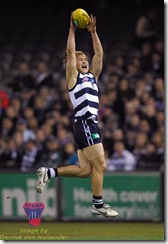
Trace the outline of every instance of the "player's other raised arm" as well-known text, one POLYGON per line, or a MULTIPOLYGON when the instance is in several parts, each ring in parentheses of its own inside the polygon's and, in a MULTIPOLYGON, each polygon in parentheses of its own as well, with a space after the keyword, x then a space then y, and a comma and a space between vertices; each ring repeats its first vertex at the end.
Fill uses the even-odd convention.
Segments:
POLYGON ((75 32, 76 28, 73 24, 72 19, 72 13, 71 15, 70 24, 69 33, 67 41, 66 52, 67 57, 66 58, 66 79, 68 83, 68 88, 71 89, 70 87, 74 85, 72 84, 70 84, 76 81, 77 74, 76 65, 76 57, 75 53, 76 51, 75 36, 75 32))
POLYGON ((90 22, 87 28, 91 35, 92 39, 94 52, 94 57, 93 55, 91 69, 90 71, 95 75, 96 80, 98 80, 98 78, 102 70, 103 62, 103 49, 99 38, 96 29, 96 17, 93 17, 91 14, 90 18, 90 22))

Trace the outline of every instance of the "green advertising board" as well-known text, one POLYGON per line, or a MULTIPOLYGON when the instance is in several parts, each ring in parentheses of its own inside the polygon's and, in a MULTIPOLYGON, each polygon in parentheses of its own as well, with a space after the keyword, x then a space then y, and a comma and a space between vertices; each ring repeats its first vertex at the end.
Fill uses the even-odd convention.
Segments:
POLYGON ((51 181, 50 183, 45 186, 45 191, 41 194, 36 193, 36 174, 31 173, 1 173, 0 176, 0 219, 27 219, 24 211, 23 206, 25 202, 43 202, 45 206, 42 216, 42 218, 51 219, 56 219, 57 215, 57 209, 56 207, 57 203, 56 198, 56 194, 55 181, 51 181))
MULTIPOLYGON (((119 213, 118 220, 151 220, 156 221, 161 219, 161 210, 162 206, 161 201, 161 177, 159 173, 137 173, 114 173, 113 175, 109 174, 105 175, 104 180, 103 192, 103 196, 104 202, 112 206, 113 209, 119 213)), ((62 191, 63 197, 62 202, 63 212, 63 219, 93 219, 97 218, 104 220, 104 217, 98 217, 92 216, 91 210, 92 202, 92 195, 90 183, 90 178, 85 179, 73 178, 61 178, 62 182, 62 191)))
MULTIPOLYGON (((38 194, 36 191, 36 174, 28 173, 0 173, 0 219, 27 219, 23 208, 24 202, 43 202, 45 206, 42 217, 47 220, 69 220, 73 219, 82 220, 105 220, 105 218, 101 216, 93 216, 91 212, 92 200, 92 195, 90 182, 90 178, 85 179, 62 177, 52 180, 46 185, 42 194, 38 194)), ((113 209, 119 212, 119 216, 115 220, 140 220, 159 221, 162 217, 162 207, 163 203, 161 190, 162 178, 160 173, 138 173, 135 172, 131 173, 120 173, 106 174, 104 178, 103 195, 104 202, 112 206, 113 209)))

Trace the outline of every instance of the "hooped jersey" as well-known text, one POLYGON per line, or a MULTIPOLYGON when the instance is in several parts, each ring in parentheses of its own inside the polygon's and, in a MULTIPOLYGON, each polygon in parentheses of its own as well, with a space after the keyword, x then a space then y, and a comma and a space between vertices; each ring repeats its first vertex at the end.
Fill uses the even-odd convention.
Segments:
POLYGON ((97 124, 98 109, 99 103, 98 92, 98 88, 94 75, 89 72, 85 74, 79 73, 78 74, 77 81, 75 86, 70 90, 68 90, 70 97, 75 113, 75 118, 77 121, 80 120, 93 119, 97 124))

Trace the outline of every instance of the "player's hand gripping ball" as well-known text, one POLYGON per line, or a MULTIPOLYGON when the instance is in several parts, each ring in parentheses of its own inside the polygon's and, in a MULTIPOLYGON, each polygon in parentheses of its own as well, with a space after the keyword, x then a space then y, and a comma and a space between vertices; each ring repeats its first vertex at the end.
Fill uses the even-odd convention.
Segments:
POLYGON ((74 25, 78 28, 81 29, 85 29, 89 23, 90 19, 89 15, 88 14, 84 9, 79 8, 77 9, 73 12, 73 13, 72 17, 74 25))

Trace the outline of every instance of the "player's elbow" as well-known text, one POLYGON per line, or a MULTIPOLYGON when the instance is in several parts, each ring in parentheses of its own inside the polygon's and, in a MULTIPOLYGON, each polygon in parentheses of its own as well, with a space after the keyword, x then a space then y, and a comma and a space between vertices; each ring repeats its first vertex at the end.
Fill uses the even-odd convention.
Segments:
POLYGON ((97 58, 102 59, 104 54, 103 51, 103 50, 100 51, 96 53, 97 58))
POLYGON ((70 55, 74 54, 75 52, 74 48, 70 47, 67 47, 66 52, 67 56, 70 55))

